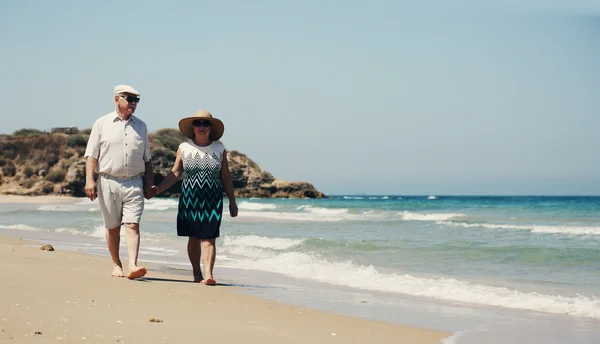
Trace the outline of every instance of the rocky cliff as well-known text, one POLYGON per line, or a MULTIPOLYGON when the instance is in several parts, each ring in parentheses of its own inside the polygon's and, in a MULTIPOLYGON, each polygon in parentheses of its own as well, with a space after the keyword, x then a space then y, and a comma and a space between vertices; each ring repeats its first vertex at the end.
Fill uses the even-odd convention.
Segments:
MULTIPOLYGON (((22 129, 10 135, 0 135, 0 194, 39 195, 64 193, 80 197, 84 197, 85 173, 85 160, 83 156, 89 135, 89 130, 85 130, 77 134, 69 135, 58 133, 51 134, 32 129, 22 129)), ((232 176, 236 197, 246 198, 250 197, 269 198, 322 198, 326 196, 314 188, 309 182, 291 182, 279 180, 267 171, 262 171, 257 164, 245 155, 235 150, 228 152, 228 162, 232 176)), ((154 167, 155 183, 159 183, 171 169, 178 145, 186 139, 177 129, 162 129, 150 135, 151 149, 154 167)), ((179 195, 181 181, 160 196, 170 197, 179 195)))

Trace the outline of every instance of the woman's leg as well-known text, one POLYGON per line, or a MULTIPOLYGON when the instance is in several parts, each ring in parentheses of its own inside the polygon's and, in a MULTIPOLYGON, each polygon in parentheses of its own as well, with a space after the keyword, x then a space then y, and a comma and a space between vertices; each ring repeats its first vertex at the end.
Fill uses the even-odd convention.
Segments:
POLYGON ((201 270, 200 266, 201 248, 201 240, 193 237, 189 237, 187 248, 188 254, 189 259, 193 269, 194 282, 199 283, 203 279, 201 270))
POLYGON ((204 283, 208 285, 215 285, 216 283, 213 277, 213 270, 215 262, 216 252, 215 239, 202 239, 202 259, 204 267, 204 274, 205 276, 204 283))

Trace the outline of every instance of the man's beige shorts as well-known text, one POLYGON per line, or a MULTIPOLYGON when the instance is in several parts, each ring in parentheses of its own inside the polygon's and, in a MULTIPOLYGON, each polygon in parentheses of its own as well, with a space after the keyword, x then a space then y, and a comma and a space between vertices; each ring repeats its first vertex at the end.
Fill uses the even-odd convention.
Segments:
POLYGON ((143 182, 141 175, 138 179, 122 180, 115 180, 104 176, 100 176, 97 183, 99 203, 103 217, 105 228, 109 229, 118 228, 124 223, 139 223, 141 218, 144 207, 143 182))

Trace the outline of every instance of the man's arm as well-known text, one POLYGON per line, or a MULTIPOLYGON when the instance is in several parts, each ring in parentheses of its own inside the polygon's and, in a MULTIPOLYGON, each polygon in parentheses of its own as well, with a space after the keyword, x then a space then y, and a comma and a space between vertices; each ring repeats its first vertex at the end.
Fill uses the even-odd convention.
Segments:
POLYGON ((97 167, 100 149, 100 131, 99 120, 96 120, 93 126, 89 137, 84 156, 87 157, 86 164, 86 180, 85 191, 86 195, 90 200, 94 201, 97 197, 97 186, 94 177, 97 167))
POLYGON ((94 174, 96 170, 97 165, 97 161, 94 157, 88 156, 86 162, 86 177, 85 192, 87 197, 93 202, 97 197, 97 188, 96 183, 94 180, 94 174))

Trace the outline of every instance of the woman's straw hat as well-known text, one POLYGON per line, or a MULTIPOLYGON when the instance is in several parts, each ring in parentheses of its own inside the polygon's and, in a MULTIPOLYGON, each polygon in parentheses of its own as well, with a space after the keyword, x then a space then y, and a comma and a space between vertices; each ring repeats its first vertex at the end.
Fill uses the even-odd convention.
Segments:
POLYGON ((194 137, 194 131, 192 123, 195 120, 207 120, 212 123, 210 137, 213 141, 219 140, 222 136, 224 132, 224 125, 222 121, 218 119, 213 117, 211 113, 205 110, 198 110, 192 117, 188 117, 184 118, 179 121, 179 128, 183 135, 191 139, 195 138, 194 137))

